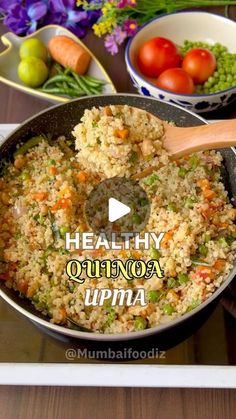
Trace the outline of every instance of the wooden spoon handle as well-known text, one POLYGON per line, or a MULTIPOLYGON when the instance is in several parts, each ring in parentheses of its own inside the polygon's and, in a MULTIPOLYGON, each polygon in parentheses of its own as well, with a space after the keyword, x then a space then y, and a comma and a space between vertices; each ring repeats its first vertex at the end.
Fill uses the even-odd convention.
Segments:
POLYGON ((212 124, 194 127, 178 128, 169 126, 166 131, 166 135, 163 141, 164 148, 174 157, 181 157, 190 154, 194 152, 212 149, 226 148, 236 146, 236 119, 234 119, 212 124))

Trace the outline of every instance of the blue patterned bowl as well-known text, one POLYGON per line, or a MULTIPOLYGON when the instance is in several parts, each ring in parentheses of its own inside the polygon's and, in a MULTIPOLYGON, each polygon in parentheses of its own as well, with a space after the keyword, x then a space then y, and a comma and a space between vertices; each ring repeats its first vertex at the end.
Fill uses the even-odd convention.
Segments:
POLYGON ((181 12, 164 15, 154 19, 142 26, 135 36, 131 39, 127 45, 125 53, 125 57, 127 68, 134 85, 140 94, 157 98, 169 103, 173 103, 181 106, 196 113, 202 113, 212 111, 223 107, 233 102, 236 98, 236 86, 211 94, 196 94, 190 95, 173 93, 159 88, 154 85, 155 80, 145 77, 139 70, 137 64, 137 53, 141 45, 146 41, 154 37, 161 36, 172 40, 175 44, 180 45, 186 40, 207 42, 211 44, 218 42, 227 47, 230 53, 236 53, 236 23, 224 17, 210 13, 197 11, 195 12, 181 12))

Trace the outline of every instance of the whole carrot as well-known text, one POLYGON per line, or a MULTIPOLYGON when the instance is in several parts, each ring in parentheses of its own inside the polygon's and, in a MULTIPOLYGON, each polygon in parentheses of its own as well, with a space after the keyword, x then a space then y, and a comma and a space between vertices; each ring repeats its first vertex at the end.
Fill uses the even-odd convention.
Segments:
POLYGON ((66 36, 59 35, 51 38, 48 45, 49 52, 54 60, 59 63, 64 67, 72 70, 76 73, 81 75, 86 73, 90 62, 91 57, 87 51, 74 40, 66 36))

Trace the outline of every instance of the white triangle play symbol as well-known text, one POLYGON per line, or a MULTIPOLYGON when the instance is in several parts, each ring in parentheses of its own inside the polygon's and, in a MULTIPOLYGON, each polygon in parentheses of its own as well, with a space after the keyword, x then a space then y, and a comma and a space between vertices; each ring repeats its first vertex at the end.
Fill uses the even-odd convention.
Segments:
POLYGON ((126 215, 131 211, 130 207, 126 205, 114 198, 109 198, 108 204, 108 214, 109 222, 113 222, 121 218, 126 215))

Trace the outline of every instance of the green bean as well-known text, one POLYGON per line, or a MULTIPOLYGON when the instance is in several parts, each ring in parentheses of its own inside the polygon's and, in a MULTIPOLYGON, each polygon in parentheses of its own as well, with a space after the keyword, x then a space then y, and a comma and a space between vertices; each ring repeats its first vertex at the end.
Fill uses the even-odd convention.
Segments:
POLYGON ((84 75, 86 76, 82 76, 87 80, 88 80, 92 83, 100 84, 103 85, 107 83, 103 80, 98 79, 94 77, 88 75, 84 75))
POLYGON ((57 75, 55 76, 50 78, 46 81, 42 87, 45 88, 54 83, 59 82, 69 82, 70 80, 71 79, 67 76, 63 75, 57 75))
POLYGON ((90 77, 86 75, 87 76, 83 76, 83 80, 87 82, 86 83, 92 87, 102 87, 105 83, 104 81, 96 79, 92 79, 92 81, 90 77))
POLYGON ((54 88, 44 88, 38 89, 41 91, 45 93, 49 93, 61 95, 68 95, 66 96, 74 97, 83 96, 83 94, 81 94, 81 92, 74 90, 76 89, 70 88, 63 88, 56 87, 54 88))
POLYGON ((54 67, 59 74, 63 74, 63 70, 62 66, 58 63, 56 63, 55 62, 54 67))
POLYGON ((97 94, 99 94, 103 91, 100 89, 96 89, 93 87, 89 87, 90 92, 96 95, 97 94))
POLYGON ((64 71, 64 75, 69 75, 71 72, 70 68, 66 68, 64 71))
POLYGON ((19 155, 25 154, 29 149, 34 147, 36 146, 45 139, 44 136, 39 135, 31 138, 18 149, 17 150, 14 154, 14 158, 15 158, 19 155))
POLYGON ((87 95, 91 95, 89 94, 91 93, 85 84, 82 80, 81 77, 79 77, 76 73, 72 72, 72 74, 76 81, 79 87, 86 92, 87 95))

